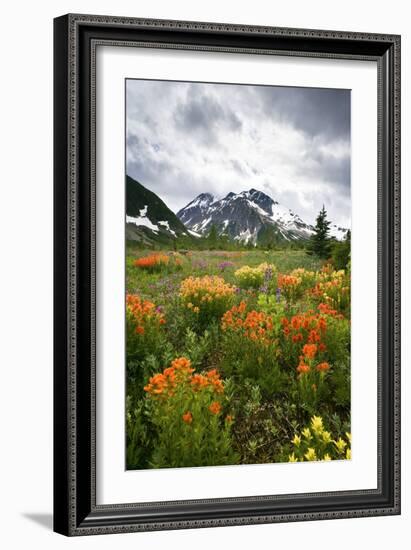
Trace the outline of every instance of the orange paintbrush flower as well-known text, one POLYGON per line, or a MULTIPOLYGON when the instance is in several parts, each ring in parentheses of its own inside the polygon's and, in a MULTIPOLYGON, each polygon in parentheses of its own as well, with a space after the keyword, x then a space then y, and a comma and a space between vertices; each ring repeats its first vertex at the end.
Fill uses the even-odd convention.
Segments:
POLYGON ((317 345, 315 344, 305 344, 302 351, 304 356, 309 359, 313 359, 316 354, 317 350, 317 345))
POLYGON ((305 364, 300 364, 296 369, 298 373, 303 374, 307 374, 310 370, 310 366, 305 364))
POLYGON ((190 411, 187 411, 186 413, 182 415, 182 417, 183 421, 187 424, 191 424, 193 419, 192 414, 190 411))
POLYGON ((209 409, 211 413, 216 415, 220 413, 221 409, 221 405, 219 402, 215 401, 209 406, 209 409))
POLYGON ((320 372, 325 372, 329 370, 330 368, 330 366, 328 362, 321 362, 323 363, 319 363, 316 367, 316 370, 320 372))

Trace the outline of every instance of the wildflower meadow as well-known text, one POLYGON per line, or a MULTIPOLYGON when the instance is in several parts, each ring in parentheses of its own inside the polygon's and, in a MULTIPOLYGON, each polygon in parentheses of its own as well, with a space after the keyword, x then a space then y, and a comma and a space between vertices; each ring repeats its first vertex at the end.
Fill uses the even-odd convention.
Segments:
POLYGON ((126 424, 128 469, 164 468, 312 461, 346 460, 351 458, 350 386, 350 268, 340 269, 328 260, 321 260, 303 250, 245 250, 149 251, 128 246, 126 260, 127 294, 125 300, 127 345, 126 349, 127 393, 126 424))

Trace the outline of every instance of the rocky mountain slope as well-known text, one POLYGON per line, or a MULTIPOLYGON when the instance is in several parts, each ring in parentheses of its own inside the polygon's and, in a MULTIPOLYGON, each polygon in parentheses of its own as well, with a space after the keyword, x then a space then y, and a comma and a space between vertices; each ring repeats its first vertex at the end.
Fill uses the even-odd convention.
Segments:
MULTIPOLYGON (((219 235, 225 234, 232 239, 254 244, 265 244, 269 242, 291 241, 296 240, 307 239, 313 234, 313 227, 305 222, 295 213, 290 209, 280 204, 264 193, 255 189, 236 193, 231 192, 220 200, 216 200, 214 196, 208 193, 202 193, 178 212, 177 215, 187 228, 201 235, 207 235, 214 225, 219 235)), ((344 235, 345 231, 334 226, 331 233, 337 238, 339 234, 344 235)))
POLYGON ((156 194, 146 188, 140 183, 126 175, 126 239, 137 241, 145 245, 150 246, 157 242, 170 243, 174 240, 180 237, 186 237, 190 238, 188 231, 183 224, 177 217, 156 194))

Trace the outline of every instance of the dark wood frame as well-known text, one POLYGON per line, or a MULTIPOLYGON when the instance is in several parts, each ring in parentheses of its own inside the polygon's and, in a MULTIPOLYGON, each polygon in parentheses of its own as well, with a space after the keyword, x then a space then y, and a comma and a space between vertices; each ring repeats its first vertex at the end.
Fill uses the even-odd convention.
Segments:
POLYGON ((400 512, 400 36, 389 35, 247 26, 69 14, 54 20, 54 229, 55 251, 54 414, 54 530, 65 535, 77 535, 292 521, 396 514, 400 512), (378 67, 378 209, 378 489, 326 493, 234 498, 188 501, 96 506, 95 493, 95 242, 95 52, 99 44, 103 44, 262 54, 375 60, 378 67))

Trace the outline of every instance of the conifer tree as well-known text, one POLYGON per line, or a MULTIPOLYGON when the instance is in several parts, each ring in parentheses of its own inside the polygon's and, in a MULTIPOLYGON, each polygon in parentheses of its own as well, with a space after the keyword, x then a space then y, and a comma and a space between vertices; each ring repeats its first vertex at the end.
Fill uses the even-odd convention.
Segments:
POLYGON ((211 227, 210 232, 207 238, 210 249, 216 249, 218 241, 218 235, 216 226, 213 224, 211 227))
POLYGON ((314 233, 311 238, 308 249, 310 253, 315 255, 322 259, 328 259, 330 255, 331 251, 331 244, 329 235, 329 231, 330 221, 327 220, 327 213, 323 204, 323 206, 318 215, 316 221, 316 225, 314 229, 314 233))

